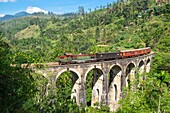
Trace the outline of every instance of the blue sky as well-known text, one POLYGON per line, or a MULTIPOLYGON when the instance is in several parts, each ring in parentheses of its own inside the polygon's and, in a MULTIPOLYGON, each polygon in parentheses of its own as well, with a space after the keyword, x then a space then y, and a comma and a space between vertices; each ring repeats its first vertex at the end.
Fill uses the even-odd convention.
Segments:
POLYGON ((89 8, 93 10, 96 6, 106 5, 108 3, 112 3, 117 0, 0 0, 0 16, 3 16, 5 14, 14 14, 21 11, 26 11, 30 13, 37 12, 41 11, 46 13, 48 11, 55 12, 53 13, 61 14, 69 12, 74 12, 78 11, 78 6, 84 6, 85 10, 88 10, 89 8))

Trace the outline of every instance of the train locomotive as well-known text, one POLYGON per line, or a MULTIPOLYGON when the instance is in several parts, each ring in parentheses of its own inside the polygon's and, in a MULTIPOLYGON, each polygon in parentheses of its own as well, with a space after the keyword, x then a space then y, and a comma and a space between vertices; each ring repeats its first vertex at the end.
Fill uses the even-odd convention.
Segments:
POLYGON ((64 55, 57 57, 58 61, 60 65, 69 64, 87 63, 90 62, 104 61, 111 60, 119 59, 128 58, 135 57, 143 55, 149 54, 151 51, 150 47, 145 47, 147 48, 135 49, 129 50, 125 50, 117 52, 110 52, 104 53, 88 54, 79 54, 75 55, 70 53, 65 53, 64 55))

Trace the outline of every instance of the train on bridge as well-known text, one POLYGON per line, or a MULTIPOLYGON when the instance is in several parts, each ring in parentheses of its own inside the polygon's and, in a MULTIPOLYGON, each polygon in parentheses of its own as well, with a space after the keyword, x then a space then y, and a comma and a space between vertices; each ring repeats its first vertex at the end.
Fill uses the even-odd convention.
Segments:
POLYGON ((149 54, 151 51, 150 47, 146 47, 146 48, 137 49, 125 50, 117 52, 110 52, 104 53, 88 54, 77 54, 77 55, 69 53, 65 53, 64 55, 60 56, 57 57, 57 59, 59 63, 59 65, 70 64, 86 63, 93 62, 101 61, 105 61, 119 59, 128 58, 135 57, 143 55, 149 54))

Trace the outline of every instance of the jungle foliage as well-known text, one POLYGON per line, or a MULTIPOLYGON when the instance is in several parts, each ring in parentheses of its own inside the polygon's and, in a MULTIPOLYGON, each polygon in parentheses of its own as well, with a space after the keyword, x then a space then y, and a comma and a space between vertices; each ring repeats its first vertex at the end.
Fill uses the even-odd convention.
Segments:
MULTIPOLYGON (((96 112, 108 112, 108 107, 102 105, 100 109, 88 107, 85 110, 83 106, 79 109, 73 100, 70 99, 71 87, 72 85, 70 73, 65 73, 57 79, 57 86, 56 91, 51 91, 49 96, 46 95, 47 88, 46 87, 49 81, 37 73, 34 73, 26 67, 22 69, 21 64, 25 63, 27 64, 43 62, 49 62, 56 61, 56 57, 65 53, 75 53, 73 54, 84 53, 111 52, 124 49, 139 48, 150 46, 152 50, 156 53, 152 66, 152 71, 148 74, 145 73, 143 76, 147 76, 147 80, 141 82, 141 86, 137 87, 134 92, 128 90, 128 95, 126 95, 127 92, 125 88, 125 97, 120 102, 121 106, 117 113, 132 112, 170 112, 170 66, 170 5, 168 0, 164 2, 155 3, 155 0, 118 0, 117 3, 110 3, 105 6, 96 7, 96 9, 92 12, 90 8, 88 13, 84 11, 84 7, 80 5, 78 13, 71 16, 66 15, 66 18, 62 17, 51 16, 44 18, 38 16, 30 17, 25 17, 3 22, 0 22, 0 31, 2 32, 0 35, 0 101, 0 112, 4 113, 17 112, 37 113, 46 112, 78 112, 82 113, 87 112, 87 113, 96 112), (12 66, 11 64, 15 64, 17 66, 12 66)), ((91 91, 91 87, 92 82, 89 78, 94 75, 90 74, 87 83, 88 90, 87 99, 90 103, 91 91)))

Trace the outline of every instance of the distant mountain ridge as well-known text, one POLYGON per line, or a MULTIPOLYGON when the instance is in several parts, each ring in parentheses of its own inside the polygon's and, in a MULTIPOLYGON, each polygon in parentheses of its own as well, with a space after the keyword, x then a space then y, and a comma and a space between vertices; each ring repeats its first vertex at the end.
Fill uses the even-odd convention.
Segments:
POLYGON ((0 22, 3 21, 7 21, 13 19, 24 17, 29 16, 66 16, 64 17, 69 16, 73 16, 77 14, 73 12, 61 14, 56 14, 52 12, 48 12, 48 14, 46 14, 42 12, 35 12, 31 14, 24 11, 20 12, 19 12, 13 15, 6 14, 5 16, 1 17, 0 18, 0 22))
POLYGON ((17 13, 13 16, 18 17, 20 17, 32 15, 24 11, 21 12, 17 13))
POLYGON ((0 17, 0 21, 3 21, 12 19, 16 16, 12 15, 7 15, 9 14, 6 15, 2 17, 0 17))
MULTIPOLYGON (((39 14, 43 15, 41 14, 45 15, 49 15, 47 14, 45 14, 41 12, 37 12, 37 13, 30 14, 24 11, 20 12, 19 12, 13 15, 10 15, 8 14, 2 17, 0 17, 0 21, 5 21, 17 18, 28 16, 35 15, 39 15, 39 14)), ((50 12, 50 14, 51 14, 51 13, 50 12)), ((52 12, 52 14, 53 14, 53 13, 52 12)))

